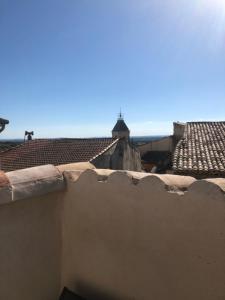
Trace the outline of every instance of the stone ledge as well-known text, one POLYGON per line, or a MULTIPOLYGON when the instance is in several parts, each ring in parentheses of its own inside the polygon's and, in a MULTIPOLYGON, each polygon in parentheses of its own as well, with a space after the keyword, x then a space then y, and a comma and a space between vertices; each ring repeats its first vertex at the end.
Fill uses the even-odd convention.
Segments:
POLYGON ((12 201, 28 198, 39 196, 52 192, 63 190, 65 186, 64 178, 57 168, 52 165, 46 165, 42 166, 23 169, 6 173, 7 176, 12 187, 12 201))
POLYGON ((95 166, 89 162, 81 162, 77 163, 71 163, 67 164, 59 165, 57 167, 60 172, 68 171, 81 170, 91 169, 95 169, 95 166))
POLYGON ((66 188, 66 183, 72 184, 77 181, 80 180, 88 184, 93 184, 97 182, 101 182, 121 186, 136 186, 141 189, 156 190, 159 192, 171 192, 181 195, 185 192, 203 193, 216 193, 221 192, 224 196, 225 190, 225 179, 223 178, 196 180, 195 178, 187 176, 153 174, 128 171, 118 171, 106 169, 93 169, 92 164, 70 164, 56 167, 52 165, 47 165, 25 169, 5 173, 0 171, 0 204, 10 203, 12 201, 39 196, 52 192, 60 191, 66 188))

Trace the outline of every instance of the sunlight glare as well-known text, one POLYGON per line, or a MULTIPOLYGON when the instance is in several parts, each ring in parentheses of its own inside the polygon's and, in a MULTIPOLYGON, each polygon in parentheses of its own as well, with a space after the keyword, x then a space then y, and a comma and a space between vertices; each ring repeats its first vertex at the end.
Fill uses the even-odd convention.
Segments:
POLYGON ((203 25, 207 23, 208 24, 204 26, 209 30, 207 31, 210 47, 215 50, 224 48, 225 38, 225 0, 199 0, 195 2, 196 7, 195 7, 197 15, 202 16, 204 16, 203 21, 203 25))

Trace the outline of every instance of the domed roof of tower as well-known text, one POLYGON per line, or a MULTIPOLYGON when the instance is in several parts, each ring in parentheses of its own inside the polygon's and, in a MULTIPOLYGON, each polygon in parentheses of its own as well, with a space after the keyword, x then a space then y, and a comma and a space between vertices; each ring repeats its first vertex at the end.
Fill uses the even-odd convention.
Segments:
POLYGON ((129 129, 124 121, 124 120, 121 113, 120 113, 116 124, 115 125, 112 131, 114 132, 125 131, 129 131, 129 129))

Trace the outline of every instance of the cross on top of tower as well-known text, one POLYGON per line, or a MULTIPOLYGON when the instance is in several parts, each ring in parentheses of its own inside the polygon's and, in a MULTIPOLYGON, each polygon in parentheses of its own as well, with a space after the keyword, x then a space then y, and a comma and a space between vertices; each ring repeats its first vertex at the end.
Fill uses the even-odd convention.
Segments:
POLYGON ((121 111, 121 109, 120 107, 120 111, 118 115, 118 120, 123 120, 123 115, 121 111))

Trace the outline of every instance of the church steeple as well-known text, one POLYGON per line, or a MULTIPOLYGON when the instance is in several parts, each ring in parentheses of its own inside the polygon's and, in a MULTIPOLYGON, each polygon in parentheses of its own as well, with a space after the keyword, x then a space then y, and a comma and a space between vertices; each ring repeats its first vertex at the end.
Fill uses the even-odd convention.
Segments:
POLYGON ((129 139, 130 135, 130 131, 125 122, 124 121, 121 111, 120 111, 117 121, 117 122, 114 127, 112 131, 112 137, 115 138, 124 138, 129 139))

